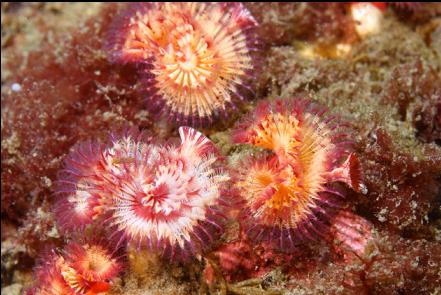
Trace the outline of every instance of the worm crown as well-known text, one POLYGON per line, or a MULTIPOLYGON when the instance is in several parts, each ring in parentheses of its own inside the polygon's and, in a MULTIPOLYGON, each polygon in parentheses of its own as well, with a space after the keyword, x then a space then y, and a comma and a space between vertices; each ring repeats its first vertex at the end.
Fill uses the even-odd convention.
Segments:
POLYGON ((112 228, 117 233, 121 233, 124 238, 138 246, 144 245, 156 250, 169 257, 185 258, 197 255, 221 232, 223 215, 220 210, 223 205, 222 198, 229 177, 224 170, 219 156, 213 143, 198 131, 188 127, 180 127, 179 132, 181 139, 181 145, 158 145, 149 143, 137 132, 128 132, 120 136, 113 136, 111 144, 105 145, 94 145, 90 142, 79 146, 67 159, 64 171, 61 176, 57 193, 61 195, 56 208, 57 215, 61 226, 67 230, 81 228, 98 220, 112 228))
POLYGON ((111 282, 122 271, 123 265, 121 259, 116 255, 120 249, 111 244, 106 246, 101 242, 93 241, 93 238, 89 238, 88 241, 76 242, 70 242, 59 254, 54 251, 46 255, 43 255, 34 273, 37 283, 34 287, 26 291, 25 294, 47 295, 58 294, 71 295, 88 294, 93 295, 108 291, 111 287, 111 282))
POLYGON ((264 239, 273 241, 282 248, 289 248, 302 241, 313 240, 318 236, 323 236, 330 215, 340 206, 344 196, 334 184, 341 181, 358 191, 359 185, 359 171, 358 162, 350 147, 351 143, 348 137, 347 128, 334 117, 325 115, 325 109, 307 100, 277 100, 273 102, 263 102, 257 106, 255 112, 238 125, 234 137, 234 142, 249 144, 267 149, 272 155, 250 159, 236 171, 236 184, 244 201, 244 222, 250 235, 257 240, 264 239))
POLYGON ((155 113, 165 111, 173 121, 181 124, 199 125, 212 121, 213 117, 230 111, 233 101, 251 95, 250 83, 255 65, 255 54, 258 44, 254 31, 257 25, 254 19, 243 5, 238 3, 144 3, 131 6, 117 17, 110 32, 107 44, 112 59, 118 62, 129 62, 139 64, 148 106, 155 113))

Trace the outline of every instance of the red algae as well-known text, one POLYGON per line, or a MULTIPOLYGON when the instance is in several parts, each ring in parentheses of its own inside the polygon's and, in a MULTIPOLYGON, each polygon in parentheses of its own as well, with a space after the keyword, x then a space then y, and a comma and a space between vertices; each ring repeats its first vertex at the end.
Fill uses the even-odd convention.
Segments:
POLYGON ((360 158, 364 170, 367 195, 359 199, 360 210, 366 213, 375 215, 377 223, 386 225, 395 230, 402 230, 427 235, 427 232, 421 231, 429 221, 429 213, 437 209, 437 197, 440 192, 439 176, 440 177, 441 158, 437 153, 425 160, 419 160, 405 153, 399 151, 394 145, 389 135, 381 128, 372 131, 369 135, 361 144, 364 150, 363 154, 360 158))
POLYGON ((437 293, 437 287, 433 287, 440 282, 439 275, 435 269, 439 266, 438 260, 441 254, 439 246, 435 243, 420 240, 412 241, 406 241, 395 236, 388 236, 383 234, 384 238, 380 240, 376 240, 374 249, 369 256, 365 256, 351 266, 349 271, 343 276, 345 285, 354 292, 395 294, 399 289, 406 290, 407 294, 417 293, 424 294, 437 293))
POLYGON ((221 274, 229 283, 239 282, 244 280, 260 278, 276 268, 280 268, 286 273, 296 270, 300 271, 305 269, 303 263, 307 261, 312 261, 308 267, 315 265, 313 256, 318 256, 314 249, 303 246, 295 249, 291 249, 290 253, 282 252, 275 250, 271 244, 265 243, 258 243, 248 238, 244 231, 240 231, 237 238, 218 247, 211 253, 215 262, 218 263, 221 274))
POLYGON ((441 13, 441 6, 436 2, 392 2, 389 4, 393 10, 397 15, 401 21, 407 25, 415 26, 415 25, 427 23, 433 18, 437 16, 441 13))
POLYGON ((356 40, 357 36, 355 30, 354 24, 347 12, 345 5, 339 3, 266 3, 251 2, 244 4, 256 18, 259 23, 258 31, 259 37, 269 44, 278 45, 288 45, 295 39, 312 42, 325 45, 350 42, 356 40))
MULTIPOLYGON (((110 125, 113 130, 134 122, 143 127, 150 126, 150 121, 139 116, 138 101, 134 95, 133 68, 111 66, 101 54, 101 35, 104 29, 102 25, 106 23, 112 12, 110 8, 100 15, 101 25, 96 25, 97 19, 92 20, 79 32, 65 41, 46 43, 40 51, 31 53, 25 66, 19 67, 15 82, 22 87, 20 91, 6 93, 2 100, 2 121, 2 137, 10 143, 6 147, 2 144, 2 185, 2 212, 16 222, 27 212, 30 204, 39 204, 49 193, 56 173, 63 157, 74 143, 81 138, 105 136, 110 125), (63 52, 62 57, 56 54, 62 48, 63 52), (127 107, 127 101, 131 101, 131 106, 127 107)), ((21 59, 18 55, 17 60, 21 59)))
POLYGON ((347 294, 394 294, 404 286, 411 292, 429 294, 437 291, 437 284, 440 280, 438 273, 441 252, 438 243, 422 240, 410 241, 394 235, 390 235, 384 232, 373 234, 371 224, 362 218, 346 211, 342 211, 336 218, 339 224, 352 232, 358 232, 355 236, 344 230, 345 234, 343 240, 349 241, 347 237, 352 236, 351 241, 361 241, 364 246, 360 248, 344 247, 339 242, 330 248, 323 244, 317 247, 306 247, 302 246, 290 253, 277 252, 265 243, 257 245, 244 235, 240 238, 227 243, 214 251, 215 256, 218 257, 221 270, 227 281, 233 284, 238 281, 249 282, 263 276, 276 268, 281 269, 286 280, 286 287, 293 292, 303 292, 307 294, 318 294, 326 288, 328 294, 341 294, 342 290, 347 294), (363 238, 352 239, 357 236, 363 238), (350 224, 345 223, 350 219, 350 224))
POLYGON ((441 86, 441 77, 432 66, 425 66, 420 60, 412 64, 407 64, 396 67, 394 70, 383 95, 383 100, 388 103, 393 103, 397 105, 399 114, 402 121, 411 120, 416 130, 418 138, 425 142, 434 142, 441 145, 441 86))
POLYGON ((169 117, 171 122, 183 125, 203 126, 222 114, 226 114, 234 110, 232 105, 236 99, 242 100, 251 95, 250 82, 255 73, 255 61, 253 57, 258 45, 254 30, 257 24, 246 8, 239 3, 151 3, 131 5, 117 17, 109 33, 107 46, 111 60, 123 63, 130 62, 136 64, 141 68, 142 86, 147 102, 147 106, 153 114, 162 113, 169 117))
POLYGON ((370 252, 351 263, 342 260, 329 263, 328 259, 317 262, 317 258, 311 257, 316 263, 309 263, 311 267, 308 271, 308 276, 304 278, 303 273, 295 270, 290 273, 291 278, 289 282, 290 289, 307 294, 316 294, 326 290, 327 294, 364 294, 417 294, 436 294, 440 281, 437 268, 439 269, 440 248, 438 244, 420 240, 416 241, 407 241, 396 236, 390 236, 382 232, 383 238, 375 241, 375 245, 370 252))

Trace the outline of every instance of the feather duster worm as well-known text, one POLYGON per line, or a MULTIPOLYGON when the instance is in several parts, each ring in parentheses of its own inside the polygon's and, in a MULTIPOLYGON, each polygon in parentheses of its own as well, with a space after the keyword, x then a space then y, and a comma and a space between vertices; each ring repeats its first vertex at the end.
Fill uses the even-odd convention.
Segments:
POLYGON ((195 130, 187 127, 180 127, 179 132, 182 142, 180 146, 159 147, 153 146, 144 156, 143 160, 135 163, 134 172, 125 176, 123 182, 113 198, 112 211, 112 223, 125 235, 128 240, 140 245, 146 245, 153 249, 160 251, 165 257, 172 257, 185 258, 196 255, 214 238, 214 234, 222 229, 220 220, 223 216, 218 210, 222 200, 222 194, 225 183, 229 178, 221 169, 214 145, 204 136, 195 130))
POLYGON ((125 130, 122 134, 112 135, 109 146, 90 141, 78 145, 68 156, 64 162, 64 168, 59 172, 55 193, 59 197, 55 206, 55 212, 58 223, 62 229, 69 231, 82 229, 87 225, 104 216, 112 198, 113 186, 118 184, 118 179, 125 173, 129 163, 133 163, 137 159, 141 159, 143 153, 151 139, 147 133, 142 133, 135 129, 125 130))
POLYGON ((148 106, 153 113, 164 112, 170 115, 171 120, 180 124, 201 125, 212 120, 216 116, 230 110, 234 100, 251 94, 249 87, 256 60, 254 56, 257 46, 254 30, 257 24, 246 8, 238 3, 145 3, 132 6, 118 16, 113 25, 106 46, 113 60, 117 62, 130 62, 140 65, 148 106))
POLYGON ((315 239, 323 234, 323 228, 327 228, 328 219, 340 206, 344 196, 338 188, 337 182, 343 182, 358 191, 360 184, 360 176, 358 160, 351 150, 351 142, 348 137, 347 128, 334 117, 325 115, 326 110, 307 100, 278 100, 274 102, 264 102, 259 104, 254 112, 238 125, 234 137, 234 142, 249 144, 269 150, 271 154, 264 157, 249 159, 237 171, 236 185, 244 201, 244 223, 248 233, 254 240, 270 240, 283 249, 293 248, 298 243, 315 239))
POLYGON ((25 294, 30 295, 59 295, 63 294, 70 295, 76 295, 75 291, 66 283, 61 273, 64 261, 62 257, 55 253, 51 253, 42 259, 40 263, 35 270, 34 274, 36 283, 38 284, 25 292, 25 294))
POLYGON ((118 254, 120 249, 112 244, 106 246, 101 242, 92 241, 90 238, 89 241, 75 242, 71 242, 59 253, 53 251, 49 254, 42 257, 34 273, 37 284, 24 294, 47 295, 77 295, 82 294, 93 295, 102 293, 110 290, 112 280, 118 276, 122 269, 123 264, 118 254))
POLYGON ((150 144, 144 135, 134 131, 127 132, 122 136, 113 136, 111 144, 94 146, 89 143, 82 145, 68 157, 57 192, 62 195, 56 206, 58 219, 65 229, 75 228, 76 222, 80 220, 82 224, 93 223, 97 218, 110 226, 116 233, 120 233, 130 242, 140 246, 144 245, 162 252, 164 256, 185 258, 196 255, 214 239, 214 235, 220 232, 222 215, 219 211, 225 184, 229 177, 222 169, 220 159, 215 147, 208 138, 190 127, 180 127, 179 132, 182 142, 179 146, 150 144))

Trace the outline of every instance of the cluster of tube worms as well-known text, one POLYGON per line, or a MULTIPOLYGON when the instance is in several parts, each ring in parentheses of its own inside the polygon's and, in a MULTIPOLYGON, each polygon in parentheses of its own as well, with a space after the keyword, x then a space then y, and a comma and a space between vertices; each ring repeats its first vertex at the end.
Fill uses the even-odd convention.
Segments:
MULTIPOLYGON (((180 145, 158 144, 144 133, 135 130, 113 135, 108 143, 88 142, 78 145, 66 159, 57 181, 55 215, 63 232, 83 231, 90 226, 99 226, 120 237, 119 243, 127 243, 136 247, 147 247, 165 257, 181 260, 201 256, 222 233, 226 193, 229 184, 236 188, 242 205, 240 222, 254 242, 269 241, 279 248, 290 249, 299 244, 325 237, 332 218, 338 214, 345 199, 341 185, 345 184, 357 192, 361 188, 359 163, 352 149, 347 126, 334 116, 326 115, 326 110, 308 99, 293 99, 260 102, 255 110, 237 125, 233 138, 235 143, 252 145, 266 150, 261 155, 247 159, 238 167, 227 168, 214 144, 203 134, 190 127, 179 127, 180 145)), ((178 126, 185 124, 203 126, 222 114, 230 113, 235 100, 251 96, 250 80, 255 69, 255 54, 258 44, 255 34, 256 21, 242 4, 148 3, 133 5, 116 17, 105 45, 112 63, 134 63, 139 69, 142 90, 152 111, 166 112, 178 126)), ((122 268, 112 251, 100 245, 70 243, 62 254, 49 254, 36 272, 37 281, 44 277, 43 284, 30 289, 29 294, 95 294, 109 289, 109 281, 117 275, 122 268)))

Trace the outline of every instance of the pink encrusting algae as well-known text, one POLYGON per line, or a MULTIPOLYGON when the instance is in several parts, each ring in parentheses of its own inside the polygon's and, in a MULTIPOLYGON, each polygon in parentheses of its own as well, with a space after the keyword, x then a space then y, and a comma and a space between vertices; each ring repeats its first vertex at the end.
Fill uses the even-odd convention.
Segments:
POLYGON ((129 62, 139 65, 143 89, 147 99, 148 108, 154 113, 164 113, 170 116, 171 120, 180 124, 201 125, 212 121, 214 117, 231 112, 235 100, 252 96, 251 81, 254 75, 258 43, 254 30, 257 24, 246 8, 240 3, 152 3, 134 4, 117 17, 110 31, 106 47, 110 51, 111 59, 117 62, 129 62))
POLYGON ((34 273, 36 285, 26 291, 25 294, 46 295, 78 295, 82 294, 93 295, 109 291, 111 287, 111 283, 121 272, 123 268, 123 263, 121 259, 118 255, 120 249, 111 243, 105 247, 104 242, 89 241, 73 242, 66 245, 60 253, 53 251, 47 255, 43 255, 34 273))
MULTIPOLYGON (((179 132, 182 141, 180 146, 150 144, 141 133, 128 132, 121 137, 114 136, 110 145, 99 148, 88 148, 98 154, 84 157, 83 148, 73 152, 66 162, 65 172, 61 184, 67 183, 70 189, 59 191, 62 195, 57 207, 58 216, 62 216, 64 210, 77 209, 67 214, 74 216, 73 221, 85 216, 87 223, 92 223, 98 218, 124 239, 138 247, 146 246, 159 252, 166 257, 188 258, 200 254, 207 245, 214 240, 216 234, 221 233, 223 216, 221 209, 224 204, 223 199, 225 184, 229 177, 223 169, 219 156, 213 143, 202 134, 189 127, 180 127, 179 132), (88 185, 75 185, 76 181, 64 181, 73 177, 79 179, 88 185), (81 174, 77 168, 87 166, 87 173, 81 174), (82 160, 72 161, 82 155, 82 160), (98 161, 87 161, 92 158, 98 161)), ((69 223, 67 218, 58 217, 65 229, 74 228, 73 224, 63 225, 69 223)))
POLYGON ((246 143, 272 151, 272 155, 268 155, 249 159, 237 170, 236 184, 244 201, 244 224, 249 235, 255 240, 266 240, 283 249, 289 249, 298 244, 324 235, 330 217, 337 212, 344 200, 343 190, 338 183, 345 183, 356 191, 360 190, 360 170, 357 158, 351 151, 351 142, 348 128, 334 116, 325 115, 326 110, 311 101, 303 99, 291 100, 277 100, 273 102, 262 102, 257 106, 255 111, 237 126, 234 138, 235 143, 246 143))
POLYGON ((369 248, 369 244, 374 241, 373 230, 373 225, 365 219, 347 210, 341 210, 333 219, 331 222, 331 231, 336 243, 335 247, 338 252, 343 252, 347 258, 351 256, 344 252, 348 252, 351 254, 355 254, 357 257, 365 255, 369 248))

